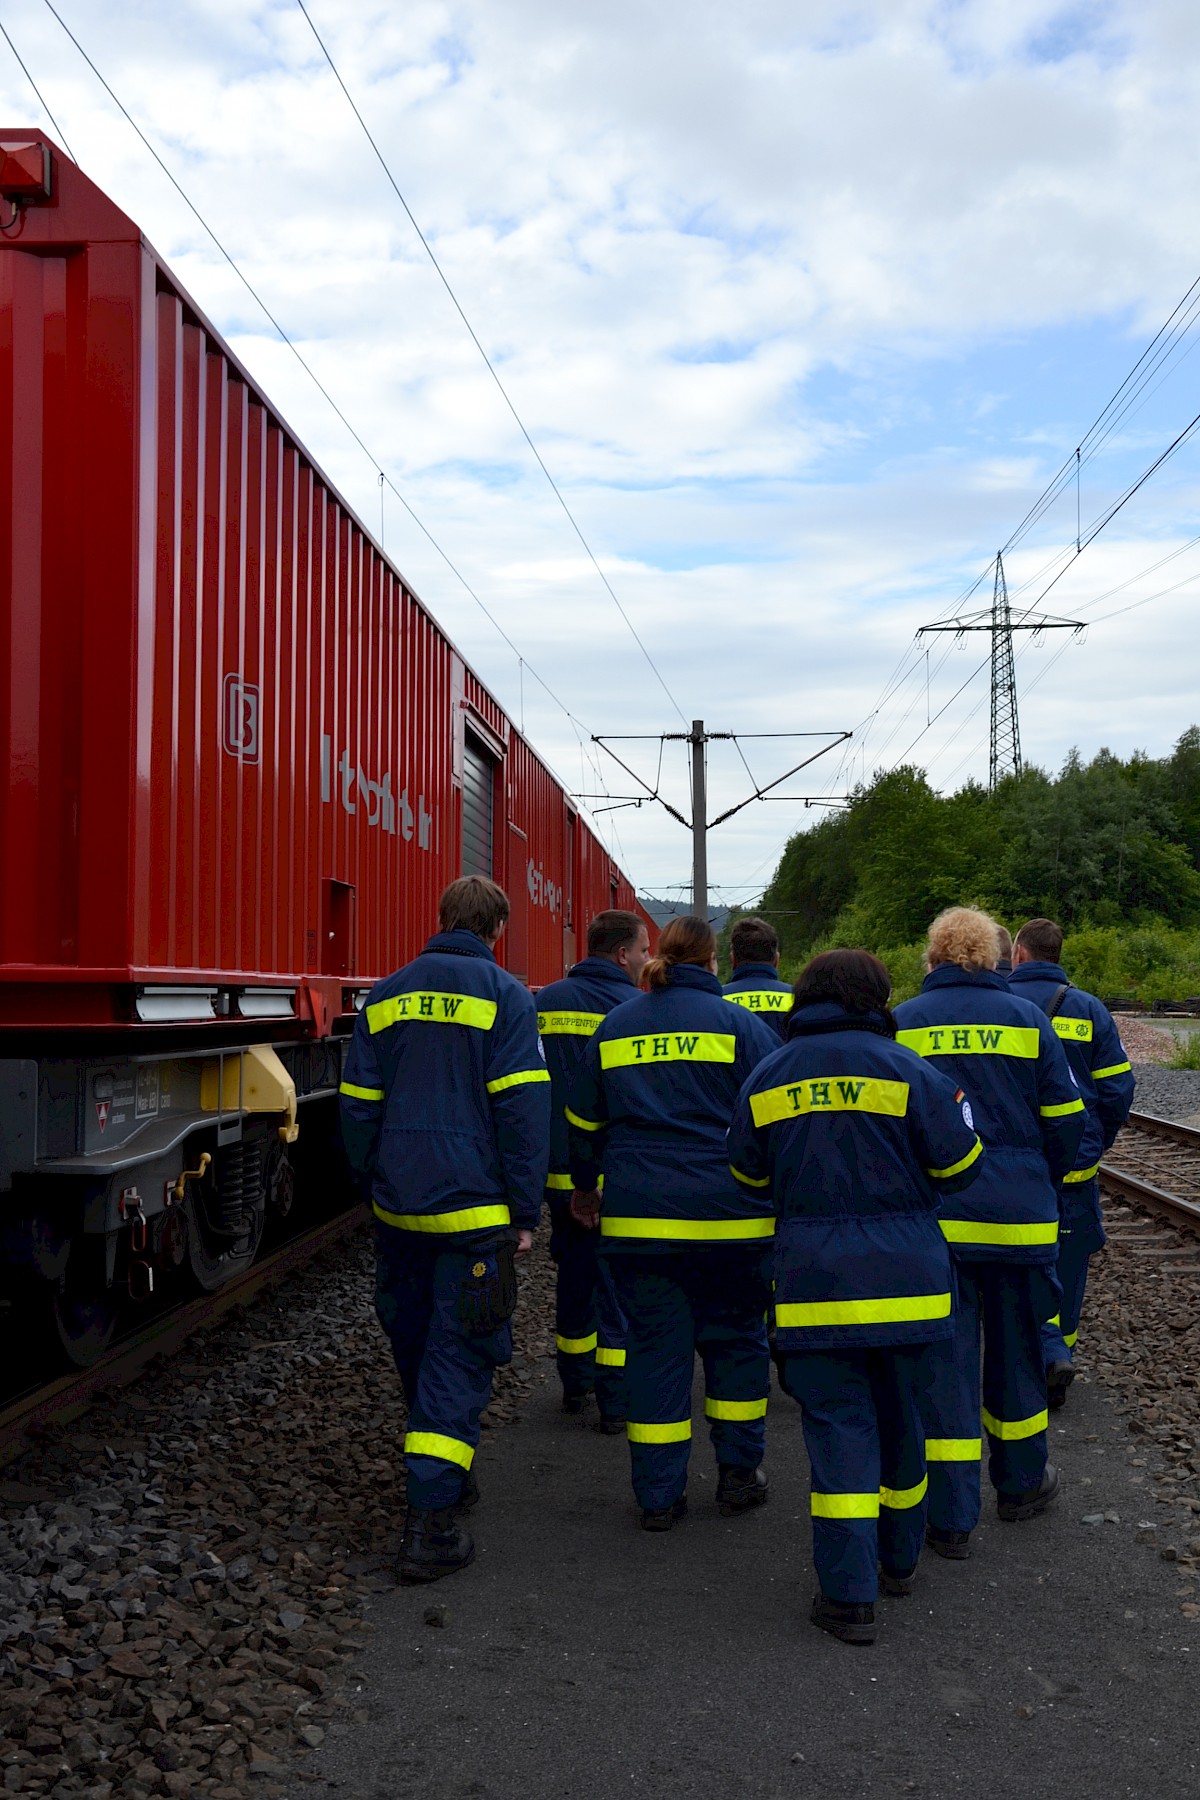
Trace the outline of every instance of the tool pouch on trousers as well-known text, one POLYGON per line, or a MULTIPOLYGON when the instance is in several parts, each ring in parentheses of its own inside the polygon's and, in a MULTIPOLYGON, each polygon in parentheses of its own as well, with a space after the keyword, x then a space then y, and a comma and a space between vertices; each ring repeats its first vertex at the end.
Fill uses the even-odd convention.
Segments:
POLYGON ((517 1286, 514 1243, 506 1242, 494 1248, 479 1252, 470 1264, 462 1282, 458 1310, 459 1320, 469 1336, 487 1336, 497 1330, 511 1318, 516 1306, 517 1286))

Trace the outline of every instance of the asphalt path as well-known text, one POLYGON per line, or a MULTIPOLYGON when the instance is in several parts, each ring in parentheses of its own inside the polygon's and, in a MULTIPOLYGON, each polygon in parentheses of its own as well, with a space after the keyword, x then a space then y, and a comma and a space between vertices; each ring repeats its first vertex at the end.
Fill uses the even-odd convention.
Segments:
POLYGON ((1051 1453, 1063 1472, 1064 1494, 1052 1513, 1023 1525, 998 1522, 988 1492, 972 1561, 947 1564, 926 1551, 912 1597, 878 1602, 879 1639, 873 1648, 847 1648, 807 1623, 812 1592, 807 1471, 797 1407, 776 1391, 767 1421, 771 1502, 752 1516, 723 1520, 714 1506, 715 1472, 697 1388, 688 1518, 665 1536, 640 1532, 629 1487, 627 1446, 560 1415, 552 1364, 519 1422, 492 1436, 476 1459, 483 1500, 470 1519, 479 1552, 471 1569, 425 1589, 386 1588, 371 1605, 376 1630, 356 1667, 348 1707, 292 1793, 299 1800, 611 1800, 615 1795, 672 1800, 832 1800, 841 1796, 988 1796, 988 1800, 1195 1800, 1200 1788, 1194 1684, 1200 1667, 1200 1622, 1181 1614, 1188 1583, 1138 1527, 1155 1514, 1146 1472, 1131 1465, 1130 1437, 1104 1390, 1077 1380, 1066 1412, 1052 1416, 1051 1453))

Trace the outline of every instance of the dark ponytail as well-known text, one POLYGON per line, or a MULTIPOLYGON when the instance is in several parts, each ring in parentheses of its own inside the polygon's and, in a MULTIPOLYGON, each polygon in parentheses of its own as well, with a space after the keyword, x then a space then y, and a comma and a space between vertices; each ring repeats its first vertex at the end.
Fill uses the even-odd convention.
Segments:
POLYGON ((661 933, 656 955, 647 963, 643 979, 650 990, 663 989, 668 985, 670 970, 678 964, 694 964, 706 968, 717 950, 717 935, 707 920, 690 915, 673 918, 661 933))

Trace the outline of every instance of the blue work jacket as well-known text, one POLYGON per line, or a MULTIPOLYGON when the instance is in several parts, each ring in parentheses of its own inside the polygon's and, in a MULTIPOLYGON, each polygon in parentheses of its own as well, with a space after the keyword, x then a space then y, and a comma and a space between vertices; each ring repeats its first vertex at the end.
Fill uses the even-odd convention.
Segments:
POLYGON ((954 1083, 888 1035, 879 1014, 858 1018, 833 1003, 818 1003, 794 1011, 786 1045, 760 1064, 740 1094, 728 1139, 732 1173, 749 1191, 768 1193, 777 1215, 775 1246, 775 1317, 779 1347, 786 1352, 911 1344, 947 1339, 952 1333, 953 1283, 949 1247, 938 1222, 939 1205, 974 1182, 984 1161, 980 1141, 954 1083))
POLYGON ((571 1085, 567 1113, 572 1181, 582 1191, 594 1188, 603 1172, 604 1200, 600 1225, 604 1249, 647 1251, 704 1248, 770 1238, 775 1225, 769 1195, 733 1180, 725 1138, 738 1093, 757 1064, 777 1046, 772 1030, 745 1009, 727 1006, 718 978, 696 965, 675 965, 665 988, 640 995, 608 1016, 588 1042, 571 1085))
POLYGON ((963 1091, 987 1154, 982 1172, 965 1197, 942 1209, 942 1228, 957 1255, 967 1259, 1049 1264, 1056 1260, 1059 1225, 1058 1185, 1071 1167, 1087 1120, 1083 1101, 1057 1037, 1044 1013, 1010 991, 1006 979, 992 971, 967 972, 957 965, 942 964, 926 976, 920 995, 895 1008, 899 1043, 927 1059, 963 1091))
POLYGON ((793 993, 791 985, 781 980, 774 965, 770 963, 745 963, 736 966, 724 990, 726 1000, 752 1011, 772 1027, 780 1039, 784 1038, 793 1004, 793 993))
POLYGON ((375 1218, 398 1231, 436 1235, 441 1242, 483 1243, 511 1226, 534 1229, 540 1215, 549 1149, 550 1078, 541 1055, 533 997, 517 979, 499 967, 489 947, 471 931, 457 930, 433 936, 420 956, 372 988, 355 1024, 340 1091, 343 1136, 352 1166, 369 1180, 375 1218))
POLYGON ((567 977, 540 990, 537 995, 537 1022, 551 1083, 552 1107, 549 1172, 546 1185, 549 1193, 571 1193, 566 1111, 570 1083, 591 1034, 614 1008, 635 998, 638 991, 626 970, 605 957, 585 957, 572 966, 567 977))

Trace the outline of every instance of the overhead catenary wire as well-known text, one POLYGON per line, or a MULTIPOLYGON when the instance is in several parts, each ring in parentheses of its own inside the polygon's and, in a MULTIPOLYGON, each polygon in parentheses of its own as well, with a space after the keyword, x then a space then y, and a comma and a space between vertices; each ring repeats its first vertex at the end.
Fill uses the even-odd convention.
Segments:
POLYGON ((41 107, 49 121, 59 141, 71 160, 77 164, 78 160, 71 149, 66 137, 16 46, 4 22, 0 19, 0 31, 41 107))
POLYGON ((556 480, 550 470, 414 214, 392 171, 303 0, 296 1, 334 77, 462 323, 476 348, 517 427, 543 474, 586 555, 673 709, 686 728, 688 722, 665 679, 608 578, 556 480))

